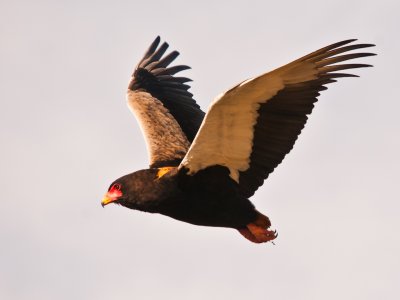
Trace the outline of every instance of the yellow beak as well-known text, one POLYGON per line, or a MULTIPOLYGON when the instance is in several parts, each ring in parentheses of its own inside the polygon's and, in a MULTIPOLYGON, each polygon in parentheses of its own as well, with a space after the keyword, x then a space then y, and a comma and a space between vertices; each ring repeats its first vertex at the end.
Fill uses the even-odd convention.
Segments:
POLYGON ((101 203, 102 206, 104 207, 104 206, 109 204, 110 203, 111 203, 117 199, 112 199, 107 196, 109 195, 105 195, 102 200, 101 203))

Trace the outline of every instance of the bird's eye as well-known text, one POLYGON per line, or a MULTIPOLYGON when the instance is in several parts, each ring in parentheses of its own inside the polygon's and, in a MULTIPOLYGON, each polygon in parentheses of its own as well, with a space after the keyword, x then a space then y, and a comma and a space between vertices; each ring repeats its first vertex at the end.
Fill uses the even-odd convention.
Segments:
POLYGON ((121 190, 121 185, 119 184, 114 184, 112 188, 112 190, 121 190))

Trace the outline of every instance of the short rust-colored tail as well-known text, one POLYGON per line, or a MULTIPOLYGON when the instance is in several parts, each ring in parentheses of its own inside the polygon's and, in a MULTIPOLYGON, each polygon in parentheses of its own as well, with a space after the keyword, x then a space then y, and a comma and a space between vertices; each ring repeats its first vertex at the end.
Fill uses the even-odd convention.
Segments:
POLYGON ((269 228, 271 225, 271 223, 268 217, 264 215, 258 211, 256 211, 257 213, 257 217, 255 221, 251 223, 264 228, 269 228))

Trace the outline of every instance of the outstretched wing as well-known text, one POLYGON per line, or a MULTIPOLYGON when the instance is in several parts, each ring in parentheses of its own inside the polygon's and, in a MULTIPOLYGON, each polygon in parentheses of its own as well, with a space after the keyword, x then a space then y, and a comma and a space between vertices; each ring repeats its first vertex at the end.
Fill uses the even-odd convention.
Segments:
POLYGON ((153 42, 135 69, 129 84, 127 95, 128 106, 137 118, 145 138, 150 158, 150 167, 178 166, 185 155, 199 128, 205 114, 199 107, 188 90, 190 86, 184 83, 192 80, 187 78, 174 76, 176 73, 191 68, 185 65, 169 66, 178 56, 180 52, 174 51, 165 56, 164 55, 169 45, 165 42, 159 47, 161 37, 157 37, 153 42))
POLYGON ((357 53, 338 55, 352 50, 375 46, 370 44, 361 44, 347 45, 356 40, 346 40, 323 48, 290 63, 273 71, 245 81, 234 87, 215 99, 211 105, 203 123, 196 137, 179 168, 186 168, 189 175, 213 165, 221 165, 229 168, 231 178, 236 181, 243 196, 250 197, 290 151, 307 120, 307 115, 311 113, 320 91, 327 89, 325 85, 335 82, 335 78, 344 77, 358 77, 347 73, 337 73, 336 71, 371 66, 364 64, 337 64, 337 63, 356 58, 375 55, 371 53, 357 53))

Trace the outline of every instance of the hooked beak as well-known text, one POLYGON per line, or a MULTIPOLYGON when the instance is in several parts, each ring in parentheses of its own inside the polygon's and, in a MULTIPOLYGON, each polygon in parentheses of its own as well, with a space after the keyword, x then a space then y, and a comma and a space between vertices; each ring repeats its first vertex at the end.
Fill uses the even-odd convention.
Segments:
POLYGON ((116 201, 123 195, 121 190, 120 189, 120 185, 118 189, 114 188, 112 188, 106 193, 101 202, 101 204, 104 208, 104 206, 116 201))
POLYGON ((120 191, 109 191, 103 198, 101 202, 101 204, 104 208, 104 206, 116 201, 117 200, 122 196, 122 192, 120 191))
POLYGON ((103 198, 101 202, 102 207, 104 207, 104 206, 109 204, 116 200, 116 198, 114 199, 110 198, 108 192, 103 198))

